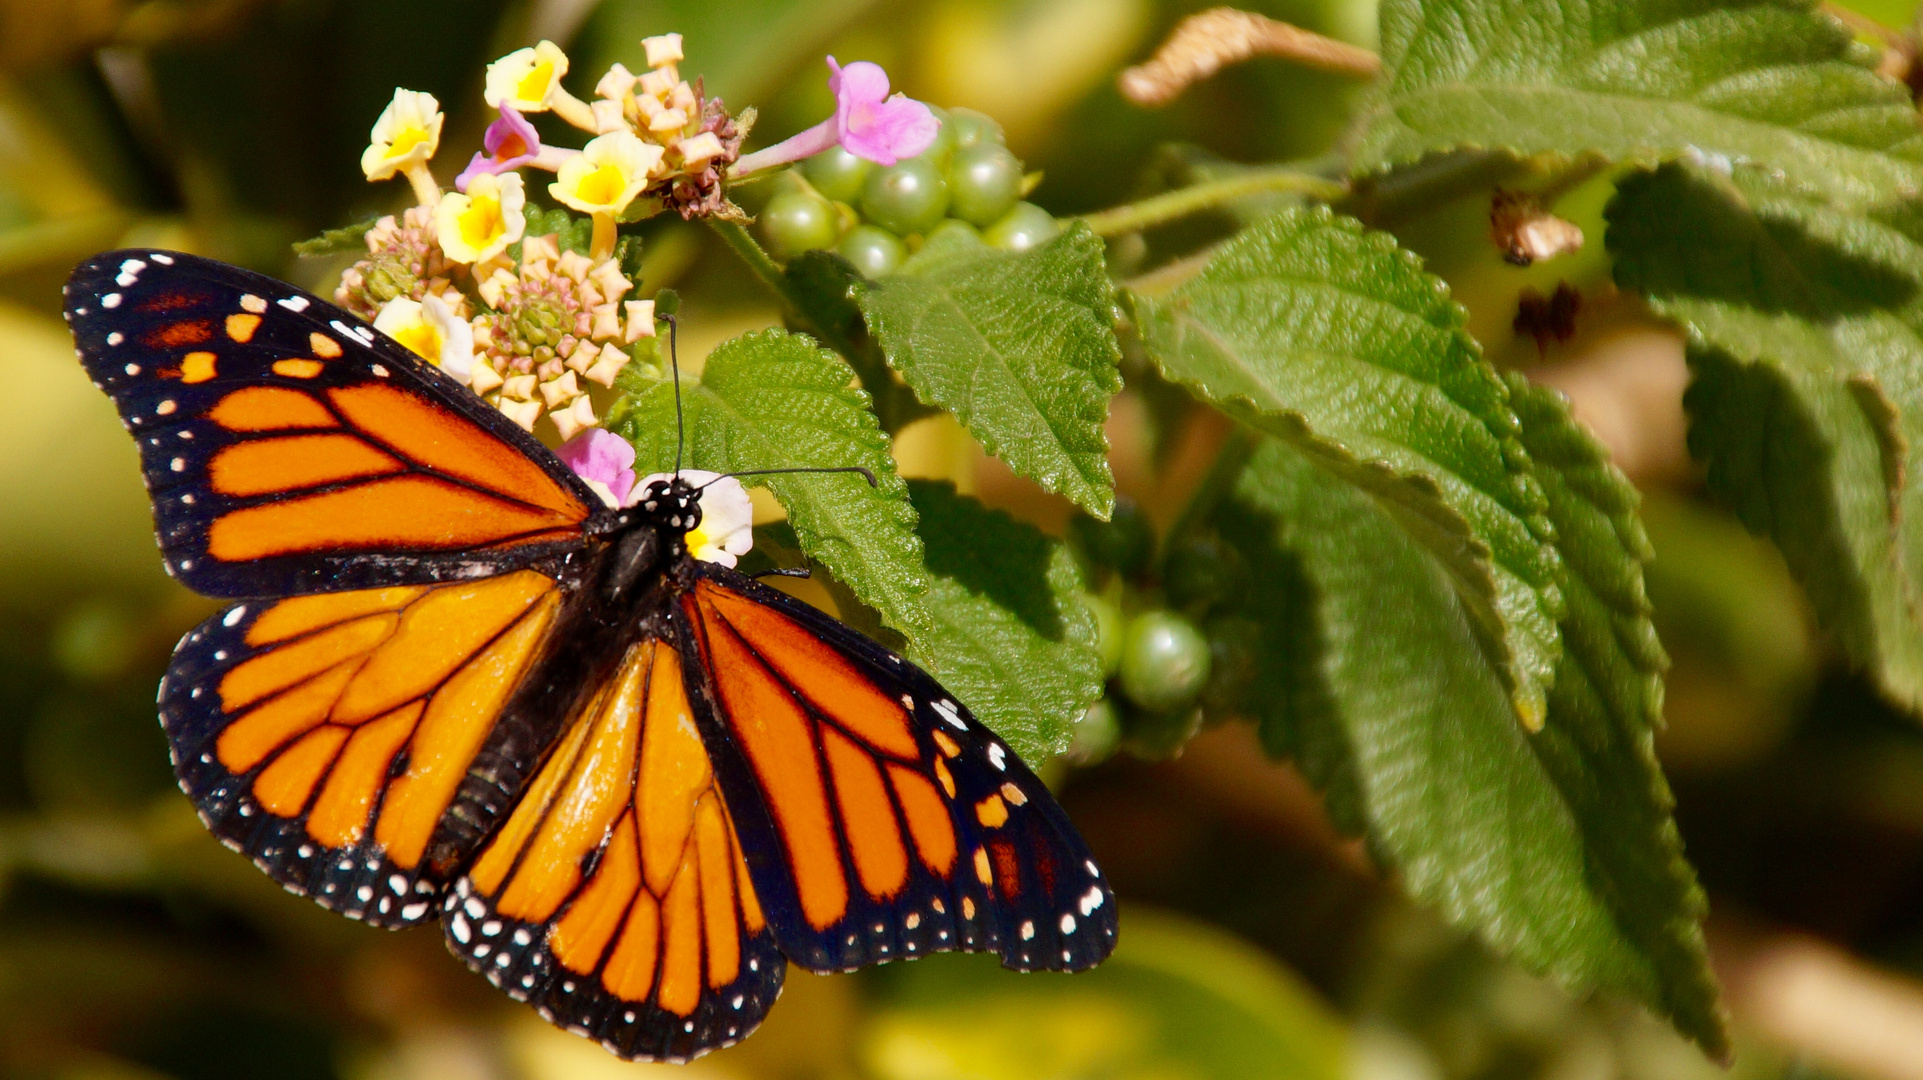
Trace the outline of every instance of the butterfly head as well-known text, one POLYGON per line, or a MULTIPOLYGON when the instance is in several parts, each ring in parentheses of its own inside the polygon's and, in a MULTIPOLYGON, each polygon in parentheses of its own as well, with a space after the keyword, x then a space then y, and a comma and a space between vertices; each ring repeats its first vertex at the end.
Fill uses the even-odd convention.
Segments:
POLYGON ((649 479, 631 506, 641 520, 671 535, 684 535, 698 528, 702 519, 700 490, 680 473, 649 479))

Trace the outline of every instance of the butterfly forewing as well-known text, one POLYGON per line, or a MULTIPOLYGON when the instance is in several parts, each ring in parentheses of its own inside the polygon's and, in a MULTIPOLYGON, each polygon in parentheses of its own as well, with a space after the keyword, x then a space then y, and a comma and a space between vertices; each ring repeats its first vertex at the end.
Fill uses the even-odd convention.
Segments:
POLYGON ((635 641, 607 682, 593 691, 500 829, 448 895, 444 923, 451 947, 504 991, 533 1003, 554 1022, 597 1039, 622 1056, 681 1060, 743 1038, 758 1024, 780 990, 785 967, 744 864, 736 830, 684 687, 681 651, 650 634, 635 641))
POLYGON ((599 501, 539 443, 449 377, 330 303, 246 270, 178 253, 118 250, 83 263, 67 285, 67 315, 88 373, 111 396, 140 449, 167 570, 201 593, 236 598, 446 580, 505 570, 579 547, 579 527, 599 501))
POLYGON ((736 807, 751 871, 784 954, 811 971, 839 970, 945 950, 996 951, 1012 969, 1078 970, 1100 962, 1113 949, 1117 922, 1109 886, 1052 796, 1013 753, 924 672, 817 611, 729 570, 702 563, 696 585, 680 599, 707 683, 709 734, 725 789, 736 807))

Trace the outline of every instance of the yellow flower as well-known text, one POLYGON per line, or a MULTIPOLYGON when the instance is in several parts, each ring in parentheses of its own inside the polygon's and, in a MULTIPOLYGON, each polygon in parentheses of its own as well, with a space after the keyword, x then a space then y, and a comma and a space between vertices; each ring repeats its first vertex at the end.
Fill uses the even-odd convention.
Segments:
POLYGON ((466 194, 450 190, 442 196, 437 208, 437 234, 441 250, 454 262, 470 264, 482 262, 505 251, 508 246, 520 240, 525 232, 525 194, 521 174, 510 172, 502 175, 480 174, 471 180, 466 194))
POLYGON ((465 386, 472 379, 473 355, 472 328, 466 320, 459 318, 442 298, 430 292, 420 302, 404 297, 397 297, 385 303, 374 321, 374 328, 442 369, 465 386))
POLYGON ((554 198, 577 211, 599 214, 617 215, 647 186, 651 172, 658 166, 663 155, 662 147, 643 141, 629 131, 619 131, 600 136, 588 142, 581 153, 566 160, 558 170, 557 180, 548 187, 554 198))
POLYGON ((370 181, 386 180, 407 167, 427 162, 437 150, 444 119, 435 97, 428 93, 397 88, 393 99, 383 111, 372 129, 370 143, 363 154, 361 163, 364 173, 370 181))
POLYGON ((557 91, 563 92, 560 81, 570 68, 567 56, 551 41, 543 40, 533 47, 516 50, 487 65, 484 96, 489 107, 499 108, 504 104, 523 113, 545 111, 551 107, 557 91))

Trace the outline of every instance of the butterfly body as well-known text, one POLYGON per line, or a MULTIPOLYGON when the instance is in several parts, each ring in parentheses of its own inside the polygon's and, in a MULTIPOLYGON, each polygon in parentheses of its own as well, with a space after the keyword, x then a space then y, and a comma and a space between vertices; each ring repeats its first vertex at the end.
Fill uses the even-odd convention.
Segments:
POLYGON ((777 996, 787 961, 825 972, 948 950, 994 950, 1014 969, 1076 970, 1099 962, 1114 946, 1116 912, 1104 878, 1046 788, 929 675, 823 614, 724 566, 692 559, 685 538, 700 523, 700 493, 678 474, 652 482, 630 506, 612 509, 544 447, 441 372, 327 303, 247 271, 178 253, 131 251, 91 259, 69 282, 68 314, 83 361, 139 443, 167 570, 198 591, 237 601, 184 637, 160 688, 159 709, 182 785, 211 831, 291 890, 374 925, 404 927, 439 918, 452 950, 505 991, 626 1057, 680 1060, 745 1037, 777 996))

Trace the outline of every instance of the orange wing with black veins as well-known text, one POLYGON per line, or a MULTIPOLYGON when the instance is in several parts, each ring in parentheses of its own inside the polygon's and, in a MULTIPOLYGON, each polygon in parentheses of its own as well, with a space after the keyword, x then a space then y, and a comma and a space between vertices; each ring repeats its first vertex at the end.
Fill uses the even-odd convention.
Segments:
POLYGON ((390 927, 429 919, 450 876, 425 858, 461 783, 517 691, 537 671, 565 600, 557 579, 526 570, 468 582, 348 591, 234 605, 184 638, 161 688, 159 705, 178 775, 211 831, 290 889, 346 914, 390 927))
POLYGON ((632 645, 615 674, 572 721, 514 810, 446 897, 443 921, 451 948, 497 985, 563 1027, 594 1037, 622 1057, 680 1061, 747 1037, 779 993, 785 968, 747 872, 730 809, 720 790, 685 687, 680 651, 650 636, 632 645))
POLYGON ((1079 970, 1101 962, 1114 947, 1117 922, 1109 885, 1049 791, 1001 741, 930 677, 910 663, 814 609, 725 568, 700 563, 696 585, 681 599, 706 680, 708 739, 736 816, 748 864, 781 950, 794 962, 815 971, 842 970, 944 950, 995 951, 1013 969, 1079 970))
POLYGON ((515 569, 580 546, 580 526, 600 501, 541 444, 441 371, 330 303, 246 270, 178 253, 120 250, 82 264, 67 285, 67 315, 88 373, 112 399, 140 448, 167 570, 200 593, 235 598, 442 581, 515 569))

